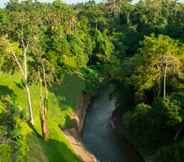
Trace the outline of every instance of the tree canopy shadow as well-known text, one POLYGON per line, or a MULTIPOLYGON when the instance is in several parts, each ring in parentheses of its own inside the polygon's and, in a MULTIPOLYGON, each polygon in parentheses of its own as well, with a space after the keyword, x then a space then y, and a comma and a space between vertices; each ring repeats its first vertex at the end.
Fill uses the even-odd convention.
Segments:
POLYGON ((9 88, 9 87, 4 85, 0 85, 0 98, 8 96, 12 98, 15 98, 16 96, 16 95, 13 90, 9 88))
POLYGON ((77 98, 75 97, 79 97, 81 94, 81 92, 84 87, 84 85, 81 79, 75 75, 66 75, 64 78, 63 84, 61 85, 54 85, 48 89, 55 94, 56 97, 57 95, 57 99, 62 108, 64 108, 64 109, 68 107, 74 108, 76 103, 77 98))
POLYGON ((33 125, 29 122, 27 122, 28 126, 31 128, 38 138, 42 138, 42 137, 33 125))
POLYGON ((51 139, 49 139, 49 140, 45 142, 46 143, 42 145, 42 147, 44 150, 46 154, 47 155, 48 155, 49 162, 60 162, 69 161, 75 162, 76 160, 74 161, 74 159, 77 159, 76 154, 75 156, 73 152, 72 154, 72 152, 65 143, 51 139))
POLYGON ((35 137, 35 133, 30 133, 27 138, 29 142, 29 147, 31 152, 28 153, 32 155, 31 159, 33 158, 38 159, 42 159, 44 153, 44 158, 48 159, 47 160, 47 162, 63 162, 68 161, 75 162, 79 162, 78 158, 72 151, 64 142, 53 139, 49 139, 46 141, 45 142, 42 138, 38 138, 37 135, 35 137), (38 152, 39 149, 42 152, 38 152))
POLYGON ((22 81, 20 82, 18 82, 14 81, 14 82, 18 88, 23 89, 24 87, 24 85, 22 81))

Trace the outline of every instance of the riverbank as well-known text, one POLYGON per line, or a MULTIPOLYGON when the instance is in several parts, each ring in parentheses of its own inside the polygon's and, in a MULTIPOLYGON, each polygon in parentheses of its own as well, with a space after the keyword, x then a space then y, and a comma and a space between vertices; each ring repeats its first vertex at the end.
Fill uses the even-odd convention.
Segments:
POLYGON ((112 119, 111 117, 113 129, 115 129, 115 130, 118 135, 119 137, 120 135, 120 140, 127 141, 131 146, 137 153, 140 158, 141 159, 145 162, 158 162, 153 158, 156 156, 147 156, 142 152, 140 148, 135 147, 135 145, 133 141, 132 142, 131 138, 128 137, 131 136, 127 133, 126 129, 123 129, 120 125, 119 123, 123 122, 121 120, 121 116, 119 112, 116 111, 118 110, 115 110, 112 115, 112 119))
MULTIPOLYGON (((123 162, 144 162, 144 161, 136 150, 132 144, 130 144, 128 140, 124 137, 119 139, 120 135, 117 135, 115 129, 113 130, 116 126, 115 121, 114 123, 115 118, 114 114, 115 108, 115 100, 111 100, 109 97, 110 91, 105 90, 99 91, 95 98, 88 95, 84 94, 78 98, 78 102, 75 113, 70 113, 70 118, 72 127, 63 131, 66 137, 70 142, 75 153, 79 158, 83 162, 98 162, 96 156, 100 159, 98 160, 106 162, 107 159, 111 159, 116 160, 112 162, 121 162, 123 159, 123 162), (97 151, 102 153, 100 156, 92 149, 88 146, 88 142, 93 143, 95 149, 101 148, 97 151), (106 140, 101 143, 97 143, 93 140, 98 140, 102 137, 104 137, 100 140, 106 140), (84 139, 86 135, 91 137, 95 137, 92 139, 84 139), (91 113, 95 113, 95 118, 91 118, 91 113), (83 133, 83 139, 81 143, 81 136, 83 133), (121 141, 123 141, 123 146, 121 149, 121 141), (101 155, 105 156, 106 160, 102 159, 105 157, 100 157, 101 155), (112 150, 116 152, 112 154, 112 150), (84 146, 83 141, 86 146, 84 146), (120 157, 123 155, 125 157, 120 157), (100 123, 97 121, 100 120, 100 123), (92 128, 92 130, 87 130, 90 129, 92 128), (108 148, 110 148, 109 150, 108 152, 108 148), (107 146, 104 145, 107 144, 107 146), (98 132, 103 132, 101 133, 98 132)), ((146 161, 149 162, 151 161, 146 161)))
POLYGON ((94 155, 85 147, 81 141, 82 130, 83 130, 86 114, 89 107, 91 103, 92 98, 90 95, 82 94, 78 99, 78 103, 76 109, 76 111, 70 114, 70 118, 72 127, 67 129, 64 129, 64 133, 65 137, 69 140, 73 150, 82 162, 98 162, 98 161, 94 155))
POLYGON ((98 162, 95 156, 87 150, 87 149, 82 143, 79 138, 74 136, 73 133, 73 131, 71 130, 69 131, 65 130, 64 133, 67 140, 71 142, 70 143, 72 146, 72 148, 76 156, 83 162, 98 162))

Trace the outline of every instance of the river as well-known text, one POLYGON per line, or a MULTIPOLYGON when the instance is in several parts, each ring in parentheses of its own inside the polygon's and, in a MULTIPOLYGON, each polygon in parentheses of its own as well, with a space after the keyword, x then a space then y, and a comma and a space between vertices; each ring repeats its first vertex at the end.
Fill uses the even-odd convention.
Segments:
POLYGON ((87 114, 83 131, 83 136, 82 138, 83 142, 88 149, 90 151, 95 155, 100 162, 144 162, 137 153, 131 145, 125 140, 121 140, 121 144, 113 130, 111 126, 110 125, 112 112, 114 111, 115 107, 115 100, 111 100, 109 97, 110 92, 112 91, 112 87, 108 87, 107 89, 101 90, 97 97, 95 98, 93 103, 91 105, 87 114))

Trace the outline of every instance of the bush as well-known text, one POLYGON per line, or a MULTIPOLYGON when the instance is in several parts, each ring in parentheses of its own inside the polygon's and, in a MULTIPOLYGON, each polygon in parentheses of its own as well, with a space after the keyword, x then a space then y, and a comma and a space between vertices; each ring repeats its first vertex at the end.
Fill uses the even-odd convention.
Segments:
POLYGON ((176 127, 182 122, 183 118, 183 112, 182 108, 177 101, 177 100, 174 99, 172 100, 169 98, 164 99, 164 100, 161 98, 157 98, 154 103, 153 105, 154 109, 155 112, 160 113, 163 119, 164 121, 165 119, 165 125, 170 128, 174 128, 176 127))
POLYGON ((27 151, 27 145, 21 131, 21 122, 23 122, 20 118, 22 115, 18 108, 13 104, 7 98, 3 98, 2 100, 1 98, 1 107, 2 105, 0 116, 0 151, 1 149, 0 157, 0 161, 3 162, 13 162, 11 161, 18 162, 23 162, 26 160, 24 159, 27 151))
POLYGON ((182 141, 181 143, 177 143, 166 147, 161 148, 158 152, 156 156, 156 159, 161 162, 183 162, 184 160, 184 156, 183 152, 184 148, 184 142, 182 141))
POLYGON ((6 144, 4 144, 0 143, 0 161, 3 162, 12 162, 11 147, 10 145, 6 144))
POLYGON ((127 136, 133 144, 135 144, 139 150, 145 154, 151 154, 153 153, 162 146, 164 146, 168 144, 173 138, 172 132, 166 124, 168 122, 167 119, 167 114, 164 113, 164 111, 159 111, 158 108, 152 107, 143 103, 140 103, 135 107, 133 111, 126 112, 123 116, 123 128, 125 128, 127 132, 127 136))

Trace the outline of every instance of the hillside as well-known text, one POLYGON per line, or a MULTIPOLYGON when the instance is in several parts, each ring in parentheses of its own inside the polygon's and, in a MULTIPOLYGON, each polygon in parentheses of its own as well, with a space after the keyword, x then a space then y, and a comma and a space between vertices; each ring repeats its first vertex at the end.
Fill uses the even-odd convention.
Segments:
MULTIPOLYGON (((21 135, 25 138, 22 144, 27 146, 28 151, 26 154, 28 162, 38 162, 42 161, 47 162, 80 162, 76 156, 72 151, 70 143, 65 138, 63 133, 59 127, 61 124, 64 128, 68 123, 67 118, 69 113, 70 113, 74 110, 76 105, 77 99, 81 94, 82 90, 84 86, 82 81, 78 78, 74 76, 69 76, 69 75, 65 77, 63 86, 56 87, 58 86, 53 87, 53 89, 49 91, 49 105, 48 116, 49 136, 48 141, 45 142, 40 136, 41 135, 41 131, 39 115, 39 89, 38 85, 32 85, 31 88, 33 105, 35 120, 35 130, 29 127, 27 123, 25 122, 22 123, 21 135)), ((7 97, 11 97, 13 102, 21 109, 26 109, 25 104, 26 99, 24 97, 24 90, 20 86, 20 79, 18 75, 13 75, 5 74, 1 73, 0 84, 0 90, 1 96, 3 95, 7 97)), ((7 162, 7 159, 1 159, 1 162, 7 162)), ((4 150, 6 153, 5 157, 8 157, 6 151, 4 150)))

